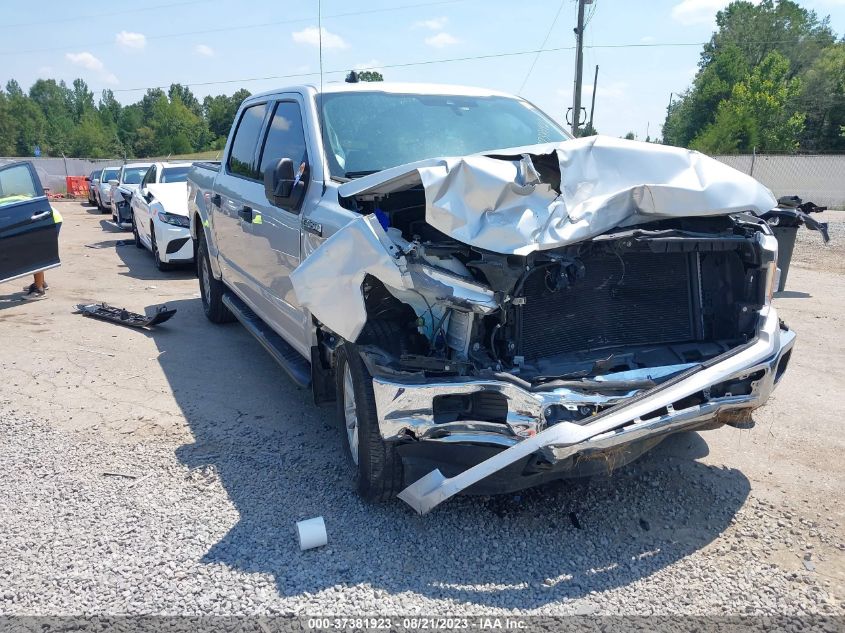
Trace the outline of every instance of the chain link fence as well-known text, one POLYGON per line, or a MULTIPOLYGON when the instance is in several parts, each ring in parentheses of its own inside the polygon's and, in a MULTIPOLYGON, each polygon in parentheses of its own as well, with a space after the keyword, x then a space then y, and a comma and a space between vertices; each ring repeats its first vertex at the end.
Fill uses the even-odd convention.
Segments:
POLYGON ((805 201, 812 201, 818 205, 836 209, 845 209, 845 155, 839 154, 805 155, 751 154, 753 155, 715 155, 714 158, 736 169, 752 176, 773 191, 776 197, 787 195, 797 195, 805 201))

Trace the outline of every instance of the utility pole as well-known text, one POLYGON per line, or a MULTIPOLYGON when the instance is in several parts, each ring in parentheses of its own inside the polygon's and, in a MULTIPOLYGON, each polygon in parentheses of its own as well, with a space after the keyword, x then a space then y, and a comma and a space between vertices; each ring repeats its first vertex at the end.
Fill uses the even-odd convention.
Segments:
POLYGON ((596 66, 594 80, 592 95, 590 114, 589 123, 589 128, 594 131, 593 122, 593 117, 595 104, 597 84, 597 80, 599 68, 598 64, 596 66))
POLYGON ((584 21, 585 5, 592 4, 593 0, 578 0, 578 10, 577 25, 574 31, 576 35, 576 62, 574 83, 572 117, 572 132, 573 136, 577 137, 579 131, 581 115, 581 95, 583 72, 583 41, 584 21))

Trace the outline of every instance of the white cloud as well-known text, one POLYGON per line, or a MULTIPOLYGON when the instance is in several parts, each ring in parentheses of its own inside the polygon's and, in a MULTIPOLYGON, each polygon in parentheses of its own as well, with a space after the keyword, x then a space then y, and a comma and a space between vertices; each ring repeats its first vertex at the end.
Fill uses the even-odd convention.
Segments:
POLYGON ((119 83, 118 78, 106 68, 103 62, 88 51, 76 53, 65 53, 65 59, 75 65, 96 73, 99 79, 105 83, 115 85, 119 83))
POLYGON ((437 31, 442 30, 445 26, 449 19, 445 17, 438 17, 430 19, 421 21, 414 23, 414 28, 422 28, 437 31))
MULTIPOLYGON (((671 15, 677 21, 686 26, 701 24, 709 24, 713 23, 717 12, 727 6, 731 0, 683 0, 672 8, 671 15)), ((759 4, 760 0, 751 0, 753 4, 759 4)))
POLYGON ((199 55, 206 57, 214 57, 214 50, 209 46, 205 44, 197 44, 194 48, 194 52, 199 55))
POLYGON ((459 40, 447 32, 441 32, 424 40, 426 44, 435 48, 444 48, 459 43, 459 40))
POLYGON ((115 37, 116 43, 121 46, 128 49, 135 49, 137 50, 144 49, 146 45, 146 38, 144 34, 126 31, 118 32, 115 37))
POLYGON ((383 64, 383 62, 376 59, 372 59, 366 62, 357 64, 353 66, 353 69, 357 71, 368 70, 380 71, 383 64))
POLYGON ((89 52, 82 52, 78 53, 66 53, 65 58, 73 64, 94 71, 101 71, 105 68, 103 62, 95 56, 89 52))
POLYGON ((343 49, 348 48, 348 44, 338 35, 330 32, 323 28, 320 31, 317 27, 311 26, 299 31, 293 32, 292 37, 295 42, 316 46, 318 46, 320 41, 320 36, 322 33, 322 46, 326 49, 343 49))
POLYGON ((647 44, 654 43, 656 40, 656 38, 652 36, 645 36, 640 39, 640 43, 647 44))
POLYGON ((49 66, 42 66, 38 68, 38 72, 40 75, 51 76, 55 74, 53 67, 49 66))

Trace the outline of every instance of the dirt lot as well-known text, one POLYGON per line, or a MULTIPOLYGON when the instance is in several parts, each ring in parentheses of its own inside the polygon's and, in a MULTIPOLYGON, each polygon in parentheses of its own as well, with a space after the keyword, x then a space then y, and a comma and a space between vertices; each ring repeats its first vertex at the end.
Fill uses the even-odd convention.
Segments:
POLYGON ((194 271, 157 272, 150 253, 116 243, 132 235, 116 231, 96 210, 74 202, 56 203, 66 221, 61 236, 62 268, 48 273, 49 300, 31 303, 20 302, 22 280, 0 286, 0 499, 0 614, 103 613, 546 613, 845 614, 845 473, 842 396, 845 379, 845 212, 828 212, 834 243, 823 248, 818 234, 802 231, 785 293, 775 301, 782 317, 799 335, 788 374, 751 431, 723 430, 675 436, 635 465, 604 480, 554 485, 508 497, 455 499, 422 518, 399 502, 365 505, 352 492, 332 409, 314 407, 308 394, 293 387, 260 346, 239 325, 213 326, 203 318, 194 271), (75 303, 103 301, 137 311, 162 302, 179 310, 169 323, 151 332, 126 329, 71 314, 75 303), (292 531, 295 520, 323 514, 329 533, 329 547, 300 554, 292 531))

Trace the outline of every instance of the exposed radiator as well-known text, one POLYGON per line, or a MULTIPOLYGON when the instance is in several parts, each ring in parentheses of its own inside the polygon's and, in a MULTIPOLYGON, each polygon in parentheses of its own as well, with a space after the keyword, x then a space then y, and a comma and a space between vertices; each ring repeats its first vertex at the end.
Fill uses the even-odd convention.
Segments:
POLYGON ((587 276, 568 290, 549 292, 544 271, 537 271, 528 278, 525 287, 526 304, 519 307, 521 328, 520 353, 527 359, 547 358, 556 355, 607 347, 689 341, 694 339, 693 312, 690 273, 690 264, 695 255, 684 253, 628 253, 618 257, 613 254, 600 254, 583 258, 587 276))

